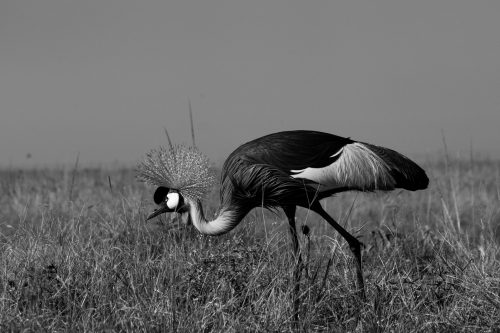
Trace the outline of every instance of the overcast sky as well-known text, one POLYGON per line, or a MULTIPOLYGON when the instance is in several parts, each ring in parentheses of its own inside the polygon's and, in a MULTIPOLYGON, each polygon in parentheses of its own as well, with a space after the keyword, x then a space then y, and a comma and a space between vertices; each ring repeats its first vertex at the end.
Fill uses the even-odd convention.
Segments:
POLYGON ((324 131, 393 148, 411 156, 434 153, 442 149, 441 130, 452 152, 473 150, 500 157, 500 1, 430 0, 297 1, 141 0, 1 0, 0 5, 0 165, 39 165, 71 163, 79 152, 81 163, 135 162, 148 150, 166 142, 163 127, 167 128, 173 140, 179 143, 190 143, 188 97, 192 104, 198 145, 213 161, 221 161, 239 144, 268 133, 287 129, 311 129, 324 131))

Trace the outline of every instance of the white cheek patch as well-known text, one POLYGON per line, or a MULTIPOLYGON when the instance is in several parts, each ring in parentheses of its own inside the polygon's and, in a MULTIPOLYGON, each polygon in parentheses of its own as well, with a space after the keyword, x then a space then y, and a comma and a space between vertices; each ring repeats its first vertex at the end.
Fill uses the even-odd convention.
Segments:
POLYGON ((168 193, 166 199, 166 204, 168 208, 173 209, 177 208, 177 207, 179 203, 179 194, 177 193, 168 193))

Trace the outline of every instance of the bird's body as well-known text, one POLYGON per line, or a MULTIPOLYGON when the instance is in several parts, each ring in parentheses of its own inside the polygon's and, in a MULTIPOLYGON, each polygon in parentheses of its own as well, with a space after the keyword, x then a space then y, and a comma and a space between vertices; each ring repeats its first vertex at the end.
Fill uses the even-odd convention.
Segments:
POLYGON ((391 190, 397 188, 412 190, 425 189, 428 184, 428 179, 422 169, 412 161, 395 151, 327 133, 311 131, 288 131, 271 134, 254 140, 242 145, 229 155, 222 168, 222 179, 221 201, 225 202, 227 197, 232 197, 235 191, 254 191, 260 206, 269 202, 270 206, 294 203, 298 205, 308 204, 311 202, 303 202, 305 191, 309 195, 311 191, 322 198, 334 193, 351 190, 367 191, 382 190, 391 190), (283 190, 274 195, 274 190, 283 190), (279 184, 271 177, 277 177, 279 184))
POLYGON ((420 167, 404 156, 392 150, 325 133, 312 131, 288 131, 268 135, 243 144, 230 154, 223 166, 221 175, 220 210, 222 219, 216 219, 206 225, 193 220, 195 226, 201 227, 203 232, 215 235, 227 232, 236 226, 250 210, 257 207, 274 208, 293 206, 311 208, 313 203, 336 193, 352 190, 362 191, 391 190, 397 188, 412 190, 425 189, 428 184, 428 178, 420 167))
MULTIPOLYGON (((230 154, 223 166, 221 177, 220 208, 215 219, 209 221, 205 218, 200 200, 182 196, 182 191, 160 187, 155 194, 155 202, 160 203, 161 208, 151 214, 149 219, 164 212, 176 211, 188 214, 193 224, 201 233, 213 235, 223 234, 233 229, 252 208, 261 207, 272 209, 282 208, 287 216, 293 243, 293 250, 300 263, 297 234, 295 227, 295 213, 297 205, 317 212, 345 238, 356 258, 357 279, 360 295, 364 299, 364 286, 361 264, 361 243, 337 223, 320 205, 319 200, 337 193, 351 190, 362 191, 390 190, 401 188, 414 191, 427 188, 429 181, 423 169, 409 159, 393 150, 326 133, 311 131, 287 131, 268 135, 243 144, 230 154)), ((296 292, 298 293, 298 273, 296 269, 296 292)))

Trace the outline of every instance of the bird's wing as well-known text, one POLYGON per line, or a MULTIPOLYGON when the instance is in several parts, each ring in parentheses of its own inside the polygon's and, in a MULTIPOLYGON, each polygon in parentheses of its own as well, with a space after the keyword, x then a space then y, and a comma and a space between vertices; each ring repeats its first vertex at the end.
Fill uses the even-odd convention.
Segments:
POLYGON ((389 149, 360 142, 354 142, 343 147, 335 162, 323 168, 307 168, 298 170, 291 177, 311 180, 321 185, 321 192, 341 189, 350 190, 370 191, 381 190, 392 190, 396 188, 402 188, 410 190, 417 190, 426 188, 428 184, 428 179, 423 169, 403 155, 389 149))
POLYGON ((350 139, 341 137, 326 133, 311 131, 290 131, 271 134, 249 142, 241 146, 232 153, 228 158, 226 162, 227 167, 238 160, 251 164, 266 164, 282 171, 288 174, 294 174, 294 170, 301 170, 307 168, 321 168, 330 165, 337 160, 344 146, 350 143, 355 142, 350 139))

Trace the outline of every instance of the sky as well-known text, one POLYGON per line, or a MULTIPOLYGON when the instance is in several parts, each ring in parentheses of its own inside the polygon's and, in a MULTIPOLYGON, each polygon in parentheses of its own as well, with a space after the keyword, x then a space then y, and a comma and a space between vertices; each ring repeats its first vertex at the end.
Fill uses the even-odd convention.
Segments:
POLYGON ((191 144, 188 99, 192 105, 197 146, 215 162, 220 163, 237 145, 272 132, 294 129, 320 130, 395 149, 411 157, 438 153, 443 150, 443 135, 451 155, 469 154, 470 150, 497 158, 500 153, 500 1, 430 0, 347 0, 341 1, 245 0, 1 0, 0 5, 0 166, 73 164, 78 154, 80 164, 136 163, 149 149, 166 144, 165 127, 175 143, 191 144))

